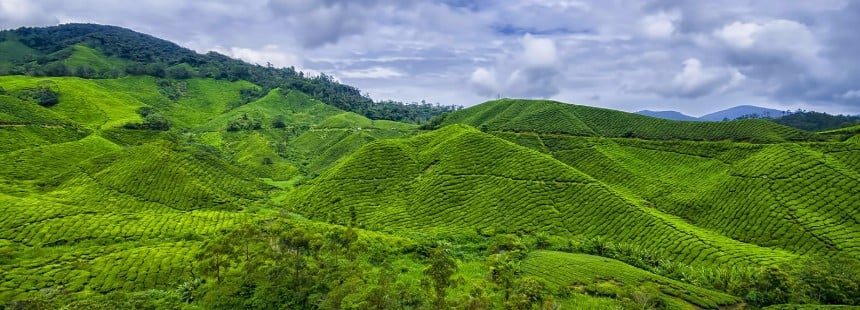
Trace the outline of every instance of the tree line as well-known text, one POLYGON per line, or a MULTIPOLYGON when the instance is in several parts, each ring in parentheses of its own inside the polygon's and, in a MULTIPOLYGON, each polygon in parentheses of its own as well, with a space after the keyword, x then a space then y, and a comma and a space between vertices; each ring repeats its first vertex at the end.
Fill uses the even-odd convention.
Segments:
POLYGON ((422 103, 409 104, 390 100, 375 101, 355 87, 340 83, 331 76, 326 74, 310 75, 297 70, 293 67, 277 68, 269 64, 262 66, 257 64, 253 65, 215 52, 200 54, 167 41, 119 27, 90 24, 67 24, 58 26, 37 28, 25 27, 0 32, 0 41, 15 38, 25 45, 38 51, 42 55, 30 55, 12 61, 13 65, 0 71, 4 75, 57 76, 76 76, 86 78, 116 78, 128 75, 138 76, 143 75, 171 79, 210 78, 234 81, 245 80, 260 86, 264 93, 276 88, 300 90, 326 103, 347 111, 358 113, 372 119, 382 119, 417 123, 429 121, 432 117, 459 109, 459 106, 422 103), (70 47, 81 43, 99 51, 109 57, 116 57, 128 61, 121 67, 97 70, 87 65, 69 67, 62 61, 71 55, 70 47))

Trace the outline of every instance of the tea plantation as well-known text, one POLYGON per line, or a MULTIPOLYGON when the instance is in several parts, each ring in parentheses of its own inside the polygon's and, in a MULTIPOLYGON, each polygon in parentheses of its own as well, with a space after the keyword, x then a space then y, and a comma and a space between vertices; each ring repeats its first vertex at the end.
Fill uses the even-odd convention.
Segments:
POLYGON ((172 43, 110 27, 78 25, 67 33, 33 29, 22 32, 0 32, 0 68, 14 74, 0 76, 0 309, 714 309, 812 309, 860 306, 860 136, 855 126, 815 134, 759 119, 718 122, 671 121, 606 109, 541 100, 502 99, 443 114, 424 124, 397 122, 389 119, 427 119, 415 107, 391 110, 397 104, 356 101, 349 85, 185 51, 172 43), (138 61, 146 56, 158 61, 152 69, 138 61), (51 71, 61 66, 79 73, 72 76, 51 71), (52 41, 24 40, 30 36, 65 39, 52 41))

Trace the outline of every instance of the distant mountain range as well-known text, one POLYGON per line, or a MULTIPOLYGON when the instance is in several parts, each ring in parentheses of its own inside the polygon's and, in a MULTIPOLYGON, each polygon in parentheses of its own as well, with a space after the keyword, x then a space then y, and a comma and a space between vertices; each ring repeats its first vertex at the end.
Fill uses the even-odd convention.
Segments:
POLYGON ((699 117, 694 117, 675 111, 655 111, 645 110, 634 112, 637 114, 666 119, 672 120, 693 121, 715 121, 732 120, 747 116, 755 115, 761 117, 779 118, 787 114, 785 111, 748 105, 742 105, 731 108, 715 112, 699 117))
POLYGON ((686 115, 680 112, 674 111, 659 111, 641 110, 643 111, 634 112, 637 114, 654 117, 658 118, 671 120, 690 121, 701 121, 701 119, 692 116, 686 115))

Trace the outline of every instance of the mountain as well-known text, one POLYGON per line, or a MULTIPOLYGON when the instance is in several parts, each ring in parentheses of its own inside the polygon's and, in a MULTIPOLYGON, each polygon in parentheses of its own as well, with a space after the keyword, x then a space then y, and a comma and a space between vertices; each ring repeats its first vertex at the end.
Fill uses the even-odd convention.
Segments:
POLYGON ((698 121, 699 119, 695 117, 689 116, 679 112, 675 111, 658 111, 643 110, 634 113, 636 114, 643 115, 658 118, 671 120, 688 121, 698 121))
POLYGON ((439 109, 369 101, 356 89, 321 76, 309 78, 291 70, 256 66, 215 54, 200 55, 169 42, 121 28, 81 24, 2 31, 0 49, 0 113, 0 309, 446 309, 554 308, 589 309, 733 309, 775 306, 821 308, 822 304, 859 305, 860 293, 860 212, 855 205, 860 193, 860 129, 855 126, 813 133, 758 119, 717 122, 676 121, 599 108, 542 100, 502 99, 463 109, 439 109), (414 123, 433 115, 430 123, 414 123))
POLYGON ((738 118, 750 116, 761 117, 779 118, 786 114, 785 111, 748 105, 742 105, 712 113, 699 117, 699 119, 706 121, 714 121, 733 120, 738 118))
POLYGON ((860 116, 840 115, 832 115, 825 113, 798 110, 793 112, 779 111, 771 109, 748 106, 740 106, 730 109, 717 112, 698 118, 688 116, 675 111, 654 111, 644 110, 635 113, 637 114, 671 120, 698 121, 716 121, 731 120, 739 118, 762 118, 783 125, 803 130, 812 132, 833 130, 845 127, 849 127, 860 123, 860 116))

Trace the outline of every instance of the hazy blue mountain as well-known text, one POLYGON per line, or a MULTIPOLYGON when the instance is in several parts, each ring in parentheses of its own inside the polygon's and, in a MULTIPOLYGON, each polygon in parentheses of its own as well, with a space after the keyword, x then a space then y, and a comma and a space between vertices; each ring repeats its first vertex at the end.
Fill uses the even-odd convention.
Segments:
POLYGON ((725 119, 733 120, 740 117, 753 114, 759 115, 761 117, 768 117, 777 118, 784 115, 784 111, 780 110, 760 107, 747 105, 743 105, 712 113, 699 117, 700 120, 709 121, 721 121, 725 119))
POLYGON ((641 110, 643 111, 634 112, 637 114, 659 118, 672 120, 691 121, 700 121, 700 119, 675 111, 659 111, 641 110))

